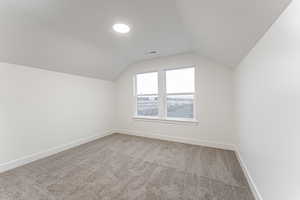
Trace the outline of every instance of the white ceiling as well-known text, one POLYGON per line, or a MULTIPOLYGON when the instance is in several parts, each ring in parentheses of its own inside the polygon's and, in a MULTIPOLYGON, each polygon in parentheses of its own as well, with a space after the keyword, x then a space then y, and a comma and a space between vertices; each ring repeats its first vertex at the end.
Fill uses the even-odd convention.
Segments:
POLYGON ((178 9, 185 24, 186 28, 190 34, 197 50, 200 54, 224 65, 233 67, 237 66, 240 62, 249 52, 292 0, 220 0, 177 0, 178 9))
POLYGON ((0 5, 0 61, 25 65, 57 71, 109 80, 113 80, 131 63, 150 58, 194 51, 215 61, 228 66, 236 66, 279 15, 291 0, 229 0, 225 1, 211 0, 153 0, 149 1, 143 0, 66 0, 1 0, 0 5), (118 21, 129 24, 133 30, 127 35, 119 35, 113 32, 111 26, 118 21), (150 50, 158 50, 158 55, 152 56, 145 54, 150 50))

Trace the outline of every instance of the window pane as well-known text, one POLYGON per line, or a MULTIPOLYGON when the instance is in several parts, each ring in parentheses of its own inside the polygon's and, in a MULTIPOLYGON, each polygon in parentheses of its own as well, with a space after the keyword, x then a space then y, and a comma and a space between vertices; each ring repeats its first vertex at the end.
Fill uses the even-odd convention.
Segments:
POLYGON ((193 103, 194 95, 168 95, 167 98, 167 117, 176 118, 187 118, 191 119, 194 118, 193 107, 194 107, 193 103))
POLYGON ((195 89, 194 88, 194 70, 196 69, 192 68, 182 68, 184 69, 168 70, 166 72, 166 83, 167 93, 193 93, 195 89))
POLYGON ((158 74, 157 72, 154 72, 150 73, 138 74, 136 75, 137 93, 138 95, 153 94, 157 94, 158 92, 158 74))
POLYGON ((157 95, 155 96, 138 96, 137 99, 137 115, 140 116, 158 116, 158 97, 157 95))

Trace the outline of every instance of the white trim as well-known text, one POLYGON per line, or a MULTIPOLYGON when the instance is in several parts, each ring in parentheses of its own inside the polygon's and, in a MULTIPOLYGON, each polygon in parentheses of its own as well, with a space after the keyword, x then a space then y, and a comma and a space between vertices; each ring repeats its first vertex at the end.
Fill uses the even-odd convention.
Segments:
POLYGON ((82 138, 74 141, 67 144, 65 144, 55 147, 49 149, 41 152, 36 153, 20 158, 4 163, 0 164, 0 173, 19 167, 27 164, 40 159, 50 156, 69 149, 95 140, 114 133, 113 131, 108 131, 108 132, 104 134, 91 136, 86 138, 82 138))
POLYGON ((115 128, 114 133, 118 133, 130 135, 139 136, 149 138, 164 140, 169 141, 182 143, 195 145, 199 145, 203 146, 216 148, 221 149, 230 150, 234 151, 235 149, 235 145, 231 144, 218 143, 218 142, 202 140, 197 140, 189 138, 177 137, 170 136, 154 133, 146 133, 143 131, 136 131, 124 129, 116 129, 115 128))
POLYGON ((171 96, 182 95, 195 95, 195 92, 187 92, 185 93, 166 93, 167 96, 171 96))
POLYGON ((158 96, 158 92, 157 94, 138 94, 135 96, 140 97, 154 96, 158 96))
POLYGON ((246 178, 251 190, 253 195, 254 195, 255 199, 256 200, 263 200, 263 199, 255 183, 253 178, 252 178, 248 169, 246 165, 246 164, 242 158, 242 157, 237 147, 235 149, 235 153, 238 160, 246 178))
POLYGON ((200 122, 194 119, 178 118, 162 118, 156 117, 138 116, 134 116, 133 119, 137 121, 152 122, 164 123, 171 124, 176 124, 180 125, 184 124, 191 125, 198 125, 199 123, 200 122))

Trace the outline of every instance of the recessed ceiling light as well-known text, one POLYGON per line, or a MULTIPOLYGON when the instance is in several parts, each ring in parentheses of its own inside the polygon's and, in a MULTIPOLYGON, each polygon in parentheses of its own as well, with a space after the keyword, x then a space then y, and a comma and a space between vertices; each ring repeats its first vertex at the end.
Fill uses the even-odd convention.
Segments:
POLYGON ((118 24, 114 24, 113 27, 114 31, 116 31, 116 32, 124 34, 129 32, 130 31, 130 27, 128 25, 119 23, 118 24))

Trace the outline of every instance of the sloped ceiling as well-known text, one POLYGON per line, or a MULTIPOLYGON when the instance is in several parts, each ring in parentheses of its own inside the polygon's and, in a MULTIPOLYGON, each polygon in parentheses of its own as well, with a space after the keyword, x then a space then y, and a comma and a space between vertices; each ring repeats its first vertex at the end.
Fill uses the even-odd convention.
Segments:
POLYGON ((209 0, 153 0, 149 1, 141 0, 28 0, 21 1, 17 0, 1 0, 0 5, 0 62, 14 63, 56 71, 110 80, 114 80, 131 63, 159 56, 166 56, 181 53, 196 52, 221 64, 229 66, 236 66, 284 9, 291 0, 229 0, 225 1, 209 0), (128 23, 133 30, 127 35, 119 35, 113 32, 111 26, 117 22, 128 23), (149 50, 158 50, 158 55, 147 55, 149 50))
POLYGON ((188 31, 189 32, 194 44, 194 49, 202 55, 210 58, 216 62, 228 66, 233 67, 237 66, 240 62, 249 52, 292 0, 227 0, 223 1, 217 0, 178 0, 177 3, 178 9, 188 31))

